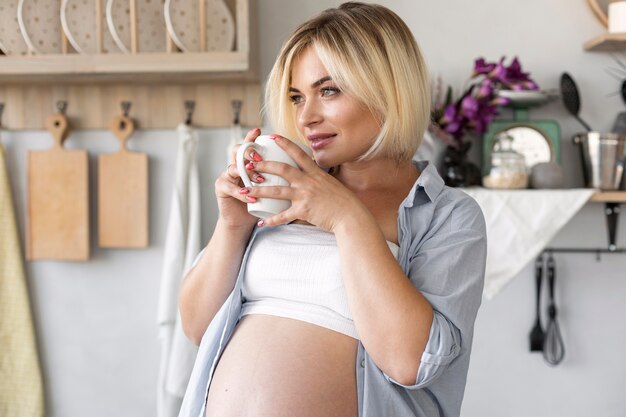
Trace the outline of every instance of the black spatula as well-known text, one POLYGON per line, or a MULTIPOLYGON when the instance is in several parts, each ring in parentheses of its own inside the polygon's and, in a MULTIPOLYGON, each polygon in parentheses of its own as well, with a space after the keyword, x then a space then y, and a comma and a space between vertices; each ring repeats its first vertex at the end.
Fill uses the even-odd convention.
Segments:
POLYGON ((560 81, 560 87, 563 103, 569 113, 573 115, 584 127, 588 131, 592 131, 591 127, 578 115, 580 108, 580 98, 577 86, 571 76, 567 73, 562 73, 560 81))
POLYGON ((540 317, 540 308, 543 264, 543 256, 541 254, 536 260, 536 273, 535 277, 536 281, 536 318, 534 326, 531 331, 529 336, 530 340, 530 351, 542 351, 545 337, 541 324, 540 317))

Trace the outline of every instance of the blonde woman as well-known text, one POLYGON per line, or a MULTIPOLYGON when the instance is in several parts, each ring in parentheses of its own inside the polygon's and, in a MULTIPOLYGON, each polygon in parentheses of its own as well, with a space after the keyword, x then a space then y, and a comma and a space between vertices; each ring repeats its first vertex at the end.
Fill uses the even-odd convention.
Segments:
MULTIPOLYGON (((380 5, 346 3, 337 8, 329 9, 300 26, 284 45, 268 79, 266 97, 270 120, 278 133, 274 139, 302 168, 262 160, 258 154, 248 154, 251 176, 262 183, 264 173, 278 174, 288 180, 290 186, 243 188, 235 166, 231 164, 215 183, 220 214, 211 240, 182 284, 180 310, 186 334, 201 346, 181 410, 181 416, 255 417, 259 416, 326 417, 458 416, 465 386, 475 317, 481 300, 486 254, 485 222, 477 204, 463 192, 446 187, 431 164, 411 161, 429 121, 429 88, 427 70, 413 36, 398 15, 380 5), (247 213, 246 203, 264 197, 292 200, 291 208, 262 222, 247 213), (312 149, 312 157, 284 137, 297 140, 312 149)), ((253 141, 260 133, 256 128, 244 140, 253 141)))

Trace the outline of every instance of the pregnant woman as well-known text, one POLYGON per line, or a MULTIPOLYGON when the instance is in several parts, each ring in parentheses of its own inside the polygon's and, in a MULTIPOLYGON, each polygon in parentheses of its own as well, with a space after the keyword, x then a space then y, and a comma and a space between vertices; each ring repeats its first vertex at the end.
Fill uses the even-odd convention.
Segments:
MULTIPOLYGON (((181 288, 180 311, 186 335, 201 346, 180 413, 181 417, 331 417, 458 416, 464 391, 476 314, 481 300, 486 254, 485 222, 477 204, 462 191, 446 187, 431 163, 411 161, 429 121, 430 100, 427 70, 411 32, 397 15, 383 6, 350 2, 326 11, 301 25, 285 43, 268 78, 266 94, 267 108, 276 143, 296 161, 300 168, 264 160, 251 148, 247 166, 254 181, 261 184, 264 174, 276 174, 288 180, 289 186, 244 187, 233 161, 214 185, 220 212, 212 237, 185 278, 181 288), (262 197, 291 200, 291 208, 262 221, 248 214, 246 204, 262 197), (284 138, 300 141, 312 150, 313 159, 297 145, 284 138)), ((244 140, 253 141, 261 132, 254 128, 244 140)))

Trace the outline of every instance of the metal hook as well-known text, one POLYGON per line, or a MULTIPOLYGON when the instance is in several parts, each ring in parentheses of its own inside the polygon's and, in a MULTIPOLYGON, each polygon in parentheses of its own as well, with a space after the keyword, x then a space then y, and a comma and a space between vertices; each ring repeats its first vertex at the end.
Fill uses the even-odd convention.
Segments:
POLYGON ((67 101, 63 100, 58 100, 60 101, 57 101, 56 105, 58 112, 65 116, 66 113, 67 105, 67 101))
POLYGON ((240 124, 240 117, 241 109, 243 104, 242 100, 232 100, 231 103, 232 108, 233 112, 233 124, 238 125, 240 124))
POLYGON ((190 126, 192 122, 192 118, 195 107, 195 101, 192 100, 188 100, 184 102, 184 103, 186 115, 185 124, 190 126))
POLYGON ((131 106, 132 103, 129 101, 122 101, 121 104, 121 106, 123 114, 124 117, 128 117, 131 106))

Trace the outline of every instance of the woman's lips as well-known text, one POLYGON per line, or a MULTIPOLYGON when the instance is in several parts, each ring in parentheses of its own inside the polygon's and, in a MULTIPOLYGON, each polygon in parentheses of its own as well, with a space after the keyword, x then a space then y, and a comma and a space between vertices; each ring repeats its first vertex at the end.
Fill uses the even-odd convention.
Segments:
POLYGON ((329 144, 334 138, 337 135, 334 135, 322 138, 310 139, 311 144, 311 148, 314 150, 319 150, 323 148, 329 144))

